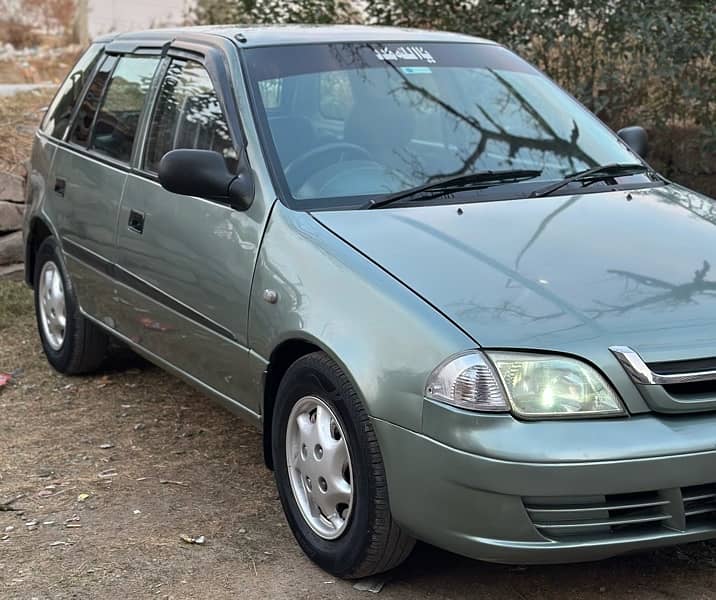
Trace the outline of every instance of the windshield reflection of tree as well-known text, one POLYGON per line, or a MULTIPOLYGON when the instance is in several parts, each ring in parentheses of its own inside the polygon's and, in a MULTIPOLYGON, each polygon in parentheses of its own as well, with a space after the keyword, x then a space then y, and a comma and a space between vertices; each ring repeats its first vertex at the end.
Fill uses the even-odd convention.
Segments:
MULTIPOLYGON (((543 137, 521 135, 509 132, 492 115, 496 111, 493 103, 486 107, 476 101, 475 106, 478 113, 483 117, 485 124, 475 116, 461 111, 423 86, 417 84, 411 80, 392 62, 385 62, 401 80, 401 85, 389 92, 395 99, 401 94, 417 94, 422 102, 432 104, 436 110, 441 110, 453 120, 454 132, 464 125, 477 134, 473 149, 465 156, 461 157, 462 163, 459 167, 449 172, 427 174, 423 172, 415 174, 429 181, 470 173, 486 151, 489 143, 494 142, 505 144, 508 149, 505 159, 511 165, 519 153, 526 150, 536 152, 537 156, 532 153, 531 162, 535 165, 544 167, 549 154, 566 158, 569 166, 563 169, 564 174, 575 169, 576 159, 589 166, 596 166, 597 162, 578 145, 580 133, 577 123, 572 119, 572 128, 569 137, 563 137, 547 122, 524 96, 510 83, 493 69, 487 70, 498 84, 502 85, 505 102, 516 101, 521 110, 530 117, 534 126, 546 135, 543 137)), ((421 161, 416 157, 404 156, 404 161, 414 169, 421 161)), ((403 150, 405 155, 413 154, 407 150, 403 150)))
MULTIPOLYGON (((439 96, 439 92, 411 80, 396 64, 389 60, 384 63, 400 79, 400 84, 388 92, 398 106, 407 103, 414 109, 422 112, 441 111, 448 117, 448 121, 440 121, 447 137, 454 137, 465 128, 474 134, 474 142, 471 138, 467 149, 461 148, 460 165, 453 170, 442 172, 427 172, 423 159, 416 153, 407 148, 395 148, 394 152, 405 166, 405 172, 410 174, 415 182, 429 182, 448 177, 471 173, 487 150, 489 142, 506 144, 507 150, 504 160, 508 165, 512 165, 520 152, 530 152, 529 162, 531 167, 545 167, 549 154, 567 159, 562 169, 562 175, 578 170, 575 162, 579 161, 589 167, 597 166, 598 162, 579 146, 580 129, 573 119, 569 137, 561 136, 522 93, 503 76, 493 69, 484 69, 502 89, 502 106, 492 100, 489 106, 484 106, 477 100, 474 105, 476 114, 469 114, 439 96), (510 132, 493 116, 514 103, 530 120, 530 124, 545 136, 520 135, 510 132)), ((331 55, 341 69, 348 69, 365 85, 376 85, 369 76, 370 65, 363 54, 367 51, 372 55, 375 48, 371 45, 365 46, 353 44, 335 44, 331 46, 331 55)))

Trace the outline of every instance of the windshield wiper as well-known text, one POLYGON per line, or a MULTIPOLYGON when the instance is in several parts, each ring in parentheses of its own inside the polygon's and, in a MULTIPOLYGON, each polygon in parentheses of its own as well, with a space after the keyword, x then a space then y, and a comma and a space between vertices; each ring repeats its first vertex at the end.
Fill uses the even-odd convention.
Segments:
POLYGON ((389 195, 377 200, 372 200, 361 207, 367 209, 380 208, 411 197, 421 197, 427 192, 437 192, 434 194, 428 194, 428 199, 438 197, 446 192, 453 190, 487 187, 498 184, 512 182, 519 182, 541 176, 542 170, 507 170, 505 171, 486 171, 446 178, 414 187, 389 195))
POLYGON ((601 181, 613 178, 617 176, 621 176, 634 175, 652 170, 645 165, 640 163, 615 163, 600 166, 575 173, 566 177, 560 181, 537 190, 531 193, 529 197, 543 197, 548 196, 574 182, 590 182, 601 181))

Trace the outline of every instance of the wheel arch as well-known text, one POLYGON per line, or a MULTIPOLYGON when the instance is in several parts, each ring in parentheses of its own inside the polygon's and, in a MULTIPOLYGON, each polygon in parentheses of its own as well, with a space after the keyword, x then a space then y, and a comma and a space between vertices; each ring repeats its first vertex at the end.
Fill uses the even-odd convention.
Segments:
POLYGON ((359 396, 362 397, 360 390, 343 361, 323 343, 311 337, 296 336, 285 339, 276 345, 270 355, 269 361, 265 371, 263 393, 262 425, 264 462, 269 469, 273 470, 272 447, 272 423, 274 410, 278 389, 285 374, 292 364, 302 357, 315 352, 323 352, 335 362, 348 378, 359 396))
POLYGON ((27 236, 25 242, 25 281, 28 286, 33 287, 34 283, 33 278, 34 278, 35 262, 36 256, 42 242, 53 234, 52 230, 42 217, 34 216, 30 222, 27 231, 27 236))

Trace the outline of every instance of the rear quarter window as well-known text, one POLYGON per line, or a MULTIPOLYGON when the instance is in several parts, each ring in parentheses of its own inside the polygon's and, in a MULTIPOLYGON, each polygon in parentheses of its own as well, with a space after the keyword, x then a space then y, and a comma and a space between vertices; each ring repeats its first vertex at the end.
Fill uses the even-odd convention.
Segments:
POLYGON ((63 139, 68 127, 75 107, 80 98, 82 90, 100 55, 103 47, 101 44, 93 44, 83 53, 58 90, 50 105, 39 129, 46 134, 59 139, 63 139))
POLYGON ((83 147, 87 147, 94 119, 106 86, 109 77, 118 59, 114 56, 106 56, 93 78, 81 103, 69 136, 69 142, 83 147))

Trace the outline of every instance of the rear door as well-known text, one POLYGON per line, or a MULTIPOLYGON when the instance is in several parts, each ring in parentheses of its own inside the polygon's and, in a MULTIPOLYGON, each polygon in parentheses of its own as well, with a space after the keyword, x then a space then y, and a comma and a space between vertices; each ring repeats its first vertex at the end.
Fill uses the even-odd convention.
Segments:
POLYGON ((232 171, 236 171, 242 148, 237 106, 229 75, 224 66, 226 61, 216 49, 192 46, 192 53, 176 48, 169 51, 169 60, 147 128, 146 140, 134 175, 127 180, 118 221, 118 278, 122 284, 121 320, 115 324, 121 333, 170 365, 228 399, 238 402, 255 414, 258 408, 255 398, 246 392, 248 307, 252 276, 267 212, 263 203, 255 202, 247 212, 239 212, 226 205, 203 198, 172 194, 161 188, 157 178, 159 162, 166 152, 179 148, 209 149, 221 153, 232 171))
POLYGON ((159 63, 159 56, 105 55, 99 65, 80 105, 65 142, 58 147, 53 167, 54 220, 81 305, 88 314, 98 317, 106 312, 100 308, 112 295, 107 278, 116 259, 115 232, 120 202, 129 170, 138 130, 154 75, 159 63))

